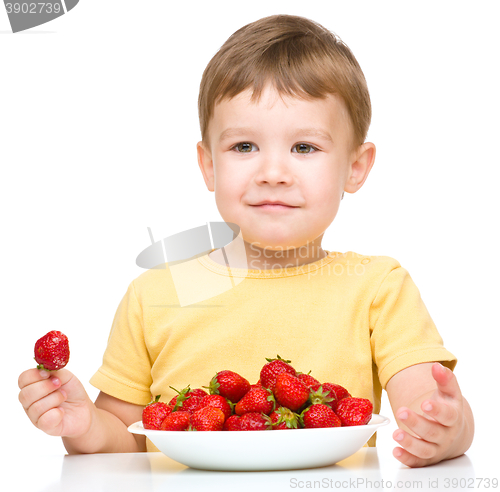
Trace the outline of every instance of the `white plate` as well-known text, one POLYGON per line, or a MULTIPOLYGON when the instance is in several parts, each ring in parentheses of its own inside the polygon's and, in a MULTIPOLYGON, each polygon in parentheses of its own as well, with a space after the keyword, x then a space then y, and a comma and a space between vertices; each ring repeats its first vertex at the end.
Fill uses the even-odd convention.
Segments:
POLYGON ((160 451, 172 459, 192 468, 208 470, 244 471, 283 470, 309 468, 332 465, 352 455, 365 444, 378 428, 389 423, 389 418, 375 414, 367 425, 359 426, 331 428, 254 431, 209 431, 203 432, 146 430, 140 421, 131 425, 128 429, 131 433, 146 435, 160 451))

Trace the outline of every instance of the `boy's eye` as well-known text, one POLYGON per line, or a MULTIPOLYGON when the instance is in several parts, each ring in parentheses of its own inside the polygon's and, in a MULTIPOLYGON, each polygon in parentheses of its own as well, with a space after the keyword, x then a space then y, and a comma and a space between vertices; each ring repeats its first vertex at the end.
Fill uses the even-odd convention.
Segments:
POLYGON ((293 150, 294 148, 296 153, 304 154, 308 154, 314 152, 316 149, 311 145, 303 143, 298 144, 294 145, 293 150))
MULTIPOLYGON (((302 154, 309 154, 315 152, 317 149, 313 146, 309 144, 304 143, 300 143, 292 146, 292 152, 302 154)), ((240 142, 232 148, 239 153, 251 153, 256 147, 255 145, 249 142, 240 142)))
POLYGON ((237 152, 244 153, 248 153, 252 151, 253 144, 252 144, 248 142, 242 142, 237 144, 233 147, 237 152))

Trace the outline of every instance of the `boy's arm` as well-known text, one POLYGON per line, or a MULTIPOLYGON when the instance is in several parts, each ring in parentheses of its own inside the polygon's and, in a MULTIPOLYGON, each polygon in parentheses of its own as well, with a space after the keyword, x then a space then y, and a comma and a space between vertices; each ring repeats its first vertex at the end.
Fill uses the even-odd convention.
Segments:
POLYGON ((89 429, 82 437, 63 437, 63 442, 69 454, 111 452, 139 452, 146 451, 146 441, 145 436, 128 433, 127 427, 132 424, 142 419, 142 412, 144 407, 126 402, 113 397, 101 391, 95 402, 89 429))
POLYGON ((411 467, 420 467, 430 465, 462 455, 471 445, 474 432, 474 424, 472 412, 468 403, 462 395, 456 378, 452 371, 438 363, 423 363, 406 368, 392 377, 387 384, 386 388, 391 405, 399 427, 392 436, 402 447, 395 448, 393 453, 396 458, 404 464, 411 467))

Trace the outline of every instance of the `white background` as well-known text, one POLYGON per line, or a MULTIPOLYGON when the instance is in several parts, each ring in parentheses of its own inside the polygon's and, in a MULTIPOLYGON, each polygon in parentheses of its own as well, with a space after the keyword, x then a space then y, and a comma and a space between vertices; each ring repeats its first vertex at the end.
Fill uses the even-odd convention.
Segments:
MULTIPOLYGON (((373 105, 373 121, 367 138, 377 145, 377 161, 364 187, 357 194, 345 196, 339 214, 324 236, 324 249, 394 257, 409 270, 449 350, 459 358, 456 373, 463 392, 473 406, 477 428, 471 456, 486 456, 489 446, 498 436, 491 408, 498 407, 497 339, 499 291, 498 187, 499 169, 499 47, 496 2, 394 1, 323 1, 183 2, 111 0, 96 2, 82 0, 73 11, 53 22, 13 35, 4 9, 0 5, 0 123, 2 290, 2 362, 5 376, 1 410, 8 429, 3 433, 4 452, 65 453, 60 440, 43 434, 31 425, 18 401, 17 375, 33 365, 34 341, 51 329, 63 330, 70 338, 72 359, 68 368, 83 381, 93 399, 98 393, 87 381, 99 366, 114 313, 130 281, 144 271, 135 265, 136 255, 149 244, 148 226, 157 239, 212 221, 221 220, 212 194, 207 191, 196 161, 195 146, 200 137, 197 115, 198 87, 204 67, 227 38, 241 26, 265 16, 280 13, 300 15, 313 19, 338 34, 355 54, 367 78, 373 105)), ((379 446, 391 453, 393 427, 379 431, 379 446)), ((385 395, 381 413, 393 417, 385 395)))

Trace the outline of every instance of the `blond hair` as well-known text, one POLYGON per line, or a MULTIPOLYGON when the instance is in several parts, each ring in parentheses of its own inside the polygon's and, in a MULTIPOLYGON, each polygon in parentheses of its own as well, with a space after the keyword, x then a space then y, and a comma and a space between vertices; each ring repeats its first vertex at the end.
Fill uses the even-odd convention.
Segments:
POLYGON ((353 146, 357 147, 365 141, 371 118, 371 104, 365 77, 351 50, 335 35, 319 24, 303 17, 288 15, 273 15, 246 25, 231 35, 207 65, 202 77, 198 102, 200 125, 203 142, 208 143, 208 126, 216 104, 224 99, 230 99, 248 88, 253 87, 252 103, 258 100, 266 83, 271 82, 279 94, 307 99, 324 98, 329 94, 338 94, 345 104, 353 127, 353 146))

